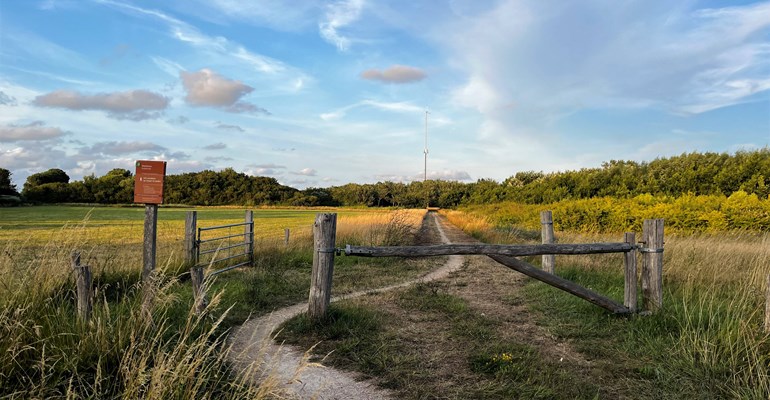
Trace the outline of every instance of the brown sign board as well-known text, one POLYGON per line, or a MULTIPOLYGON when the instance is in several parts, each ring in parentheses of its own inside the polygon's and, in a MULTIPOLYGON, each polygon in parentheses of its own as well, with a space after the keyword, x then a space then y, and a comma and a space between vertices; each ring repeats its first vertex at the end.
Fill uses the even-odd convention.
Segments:
POLYGON ((136 165, 134 199, 134 203, 155 204, 163 204, 163 192, 166 169, 166 161, 137 160, 136 165))

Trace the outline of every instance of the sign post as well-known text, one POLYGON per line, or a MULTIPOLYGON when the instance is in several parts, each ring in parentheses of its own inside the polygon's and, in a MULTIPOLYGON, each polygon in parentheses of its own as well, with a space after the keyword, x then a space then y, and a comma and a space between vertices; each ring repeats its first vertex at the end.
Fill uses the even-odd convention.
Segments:
POLYGON ((167 163, 163 161, 157 161, 137 160, 136 165, 134 203, 145 203, 145 210, 143 248, 143 259, 142 280, 145 287, 144 310, 148 311, 152 296, 149 292, 151 279, 156 265, 156 250, 158 205, 163 203, 163 190, 167 163))

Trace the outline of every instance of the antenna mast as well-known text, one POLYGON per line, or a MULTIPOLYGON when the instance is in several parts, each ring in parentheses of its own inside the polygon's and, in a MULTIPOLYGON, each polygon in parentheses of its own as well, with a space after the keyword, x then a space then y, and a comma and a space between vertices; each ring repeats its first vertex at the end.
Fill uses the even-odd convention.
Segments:
POLYGON ((425 112, 425 137, 424 158, 424 183, 427 179, 427 167, 428 145, 428 116, 429 112, 427 109, 425 112))

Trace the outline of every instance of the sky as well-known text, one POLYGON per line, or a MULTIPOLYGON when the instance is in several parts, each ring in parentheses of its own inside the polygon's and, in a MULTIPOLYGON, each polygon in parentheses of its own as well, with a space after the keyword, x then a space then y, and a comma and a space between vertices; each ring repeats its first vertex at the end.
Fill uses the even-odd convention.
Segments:
POLYGON ((9 169, 19 190, 30 174, 61 167, 73 180, 121 167, 133 171, 135 160, 167 160, 169 174, 228 168, 251 175, 273 177, 283 184, 298 188, 423 179, 426 130, 428 178, 470 182, 480 179, 502 180, 520 171, 558 171, 597 167, 609 160, 647 161, 694 151, 729 152, 762 148, 770 145, 770 1, 581 0, 577 1, 508 0, 322 0, 0 0, 0 167, 9 169))

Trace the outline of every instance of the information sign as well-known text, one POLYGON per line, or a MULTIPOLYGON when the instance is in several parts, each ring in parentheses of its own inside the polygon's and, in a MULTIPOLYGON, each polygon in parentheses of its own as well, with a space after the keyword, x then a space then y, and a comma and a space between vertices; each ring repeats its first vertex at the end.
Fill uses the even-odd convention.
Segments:
POLYGON ((163 204, 163 194, 164 182, 166 171, 166 161, 160 161, 138 160, 136 164, 134 203, 155 204, 163 204))

